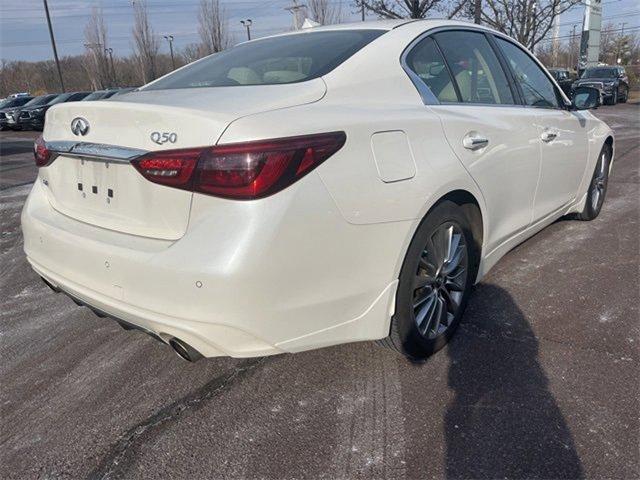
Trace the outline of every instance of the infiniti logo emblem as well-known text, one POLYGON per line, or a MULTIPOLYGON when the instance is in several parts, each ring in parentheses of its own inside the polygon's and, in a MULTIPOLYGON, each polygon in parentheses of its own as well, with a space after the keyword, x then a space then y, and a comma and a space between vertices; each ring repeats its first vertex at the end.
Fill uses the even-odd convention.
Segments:
POLYGON ((85 136, 89 132, 90 126, 87 120, 81 117, 77 117, 72 120, 71 125, 71 129, 73 133, 77 136, 85 136))

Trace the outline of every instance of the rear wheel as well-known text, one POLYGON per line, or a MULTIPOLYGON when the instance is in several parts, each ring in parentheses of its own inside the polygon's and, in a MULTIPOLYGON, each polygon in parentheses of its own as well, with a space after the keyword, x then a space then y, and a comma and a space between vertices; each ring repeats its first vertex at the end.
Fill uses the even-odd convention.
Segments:
POLYGON ((408 249, 401 271, 396 299, 396 312, 392 320, 390 336, 380 341, 382 345, 392 348, 414 360, 423 360, 443 347, 455 332, 465 309, 474 282, 478 256, 468 219, 460 207, 453 202, 443 201, 434 208, 421 223, 408 249))
POLYGON ((607 191, 612 150, 610 146, 606 143, 601 150, 589 188, 585 205, 583 211, 578 214, 578 219, 588 221, 596 218, 599 214, 603 205, 607 191))

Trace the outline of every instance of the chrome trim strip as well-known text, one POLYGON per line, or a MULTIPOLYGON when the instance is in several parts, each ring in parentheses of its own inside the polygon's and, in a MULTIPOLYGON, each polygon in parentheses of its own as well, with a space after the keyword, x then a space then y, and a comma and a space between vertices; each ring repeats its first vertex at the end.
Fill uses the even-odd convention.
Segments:
POLYGON ((128 163, 132 160, 148 153, 148 151, 139 149, 112 145, 83 142, 65 141, 54 141, 45 143, 47 149, 49 149, 56 157, 60 155, 109 162, 128 163))

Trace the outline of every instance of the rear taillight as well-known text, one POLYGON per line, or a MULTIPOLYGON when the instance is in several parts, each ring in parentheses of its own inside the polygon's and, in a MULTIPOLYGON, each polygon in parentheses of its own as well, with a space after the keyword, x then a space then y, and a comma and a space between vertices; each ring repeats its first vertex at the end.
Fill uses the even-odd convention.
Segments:
POLYGON ((280 191, 304 176, 342 147, 347 139, 344 131, 320 134, 261 141, 232 144, 204 148, 155 152, 146 155, 132 162, 135 167, 144 177, 153 182, 174 187, 221 197, 237 199, 254 199, 264 197, 280 191))
POLYGON ((34 155, 36 166, 41 167, 48 166, 52 159, 52 152, 47 148, 42 136, 41 134, 34 142, 34 155))

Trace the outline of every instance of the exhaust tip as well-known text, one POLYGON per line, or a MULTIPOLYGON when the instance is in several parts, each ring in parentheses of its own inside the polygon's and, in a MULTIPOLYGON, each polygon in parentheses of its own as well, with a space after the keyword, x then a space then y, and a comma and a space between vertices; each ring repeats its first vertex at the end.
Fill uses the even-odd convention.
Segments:
POLYGON ((169 340, 169 344, 173 349, 176 354, 183 359, 190 362, 195 362, 199 360, 203 357, 199 352, 189 345, 182 341, 174 337, 169 340))

